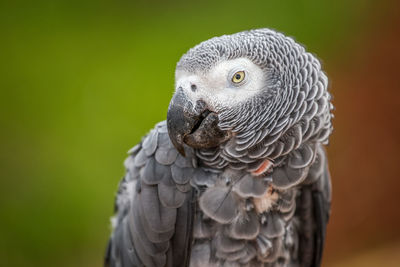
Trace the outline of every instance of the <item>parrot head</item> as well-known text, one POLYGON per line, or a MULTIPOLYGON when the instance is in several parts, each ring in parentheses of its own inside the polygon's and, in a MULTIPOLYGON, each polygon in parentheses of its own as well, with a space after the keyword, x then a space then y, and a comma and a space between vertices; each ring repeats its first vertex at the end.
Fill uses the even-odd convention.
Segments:
POLYGON ((175 92, 170 103, 167 116, 168 131, 172 142, 180 153, 184 154, 184 144, 197 149, 207 149, 220 146, 225 143, 234 140, 234 145, 249 149, 256 145, 277 132, 277 128, 282 133, 301 120, 306 112, 299 113, 299 108, 304 103, 306 111, 316 102, 319 110, 329 110, 325 106, 329 104, 329 99, 319 102, 315 96, 321 91, 320 97, 326 90, 326 77, 320 69, 319 62, 310 54, 306 53, 303 47, 284 35, 268 29, 259 29, 213 38, 199 44, 183 55, 177 65, 175 75, 175 92), (318 81, 323 81, 319 89, 318 81), (316 89, 310 89, 316 85, 316 89))

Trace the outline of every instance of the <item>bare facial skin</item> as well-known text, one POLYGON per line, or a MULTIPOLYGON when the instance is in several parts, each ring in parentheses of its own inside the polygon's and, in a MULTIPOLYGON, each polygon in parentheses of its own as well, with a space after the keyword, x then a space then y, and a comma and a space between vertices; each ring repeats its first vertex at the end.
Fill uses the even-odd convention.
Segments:
POLYGON ((237 59, 221 61, 209 71, 205 72, 190 73, 179 69, 176 72, 176 89, 182 88, 193 104, 198 100, 204 100, 209 106, 208 108, 212 111, 218 112, 219 109, 234 107, 239 103, 245 101, 259 92, 265 85, 265 75, 262 69, 246 58, 237 58, 237 59), (244 79, 238 83, 233 83, 234 75, 238 72, 244 72, 244 79))

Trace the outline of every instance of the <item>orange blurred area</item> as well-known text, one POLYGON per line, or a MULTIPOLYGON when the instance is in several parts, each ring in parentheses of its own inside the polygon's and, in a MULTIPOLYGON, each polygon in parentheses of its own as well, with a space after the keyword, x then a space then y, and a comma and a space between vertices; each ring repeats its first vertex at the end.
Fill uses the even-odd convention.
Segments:
POLYGON ((394 267, 398 267, 400 262, 400 244, 398 243, 392 245, 369 250, 366 250, 343 259, 339 259, 327 264, 326 266, 331 267, 354 267, 377 266, 394 267))
POLYGON ((379 8, 379 2, 375 2, 376 8, 371 14, 361 38, 354 43, 346 58, 342 58, 336 62, 336 66, 328 70, 330 76, 335 108, 334 131, 328 150, 333 187, 333 200, 331 218, 329 225, 324 261, 327 266, 400 266, 400 247, 398 243, 389 244, 400 241, 400 90, 399 73, 400 51, 400 29, 399 2, 393 2, 384 9, 379 8))

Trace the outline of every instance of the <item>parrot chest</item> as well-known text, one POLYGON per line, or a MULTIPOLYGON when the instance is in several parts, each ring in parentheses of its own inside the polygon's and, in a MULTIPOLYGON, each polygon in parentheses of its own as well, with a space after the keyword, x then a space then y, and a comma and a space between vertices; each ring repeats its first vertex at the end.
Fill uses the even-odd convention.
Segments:
POLYGON ((227 168, 219 174, 210 173, 202 178, 209 180, 199 182, 197 178, 192 182, 198 189, 199 194, 197 211, 194 219, 193 236, 193 243, 190 266, 239 266, 258 265, 264 262, 288 264, 292 262, 298 240, 296 228, 297 222, 294 216, 297 189, 292 188, 285 190, 276 190, 269 175, 257 174, 227 168))

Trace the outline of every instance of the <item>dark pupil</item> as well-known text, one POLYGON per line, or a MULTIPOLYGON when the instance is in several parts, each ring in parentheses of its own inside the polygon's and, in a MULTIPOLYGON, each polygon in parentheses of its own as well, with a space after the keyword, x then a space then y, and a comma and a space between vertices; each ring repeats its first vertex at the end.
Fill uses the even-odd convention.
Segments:
POLYGON ((241 74, 236 74, 235 77, 237 80, 240 80, 241 76, 241 74))

